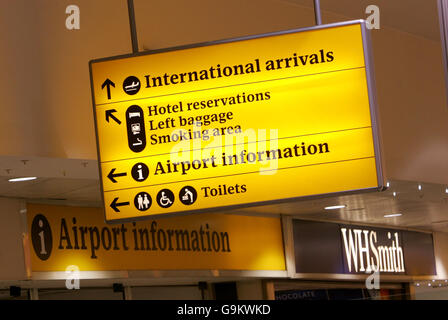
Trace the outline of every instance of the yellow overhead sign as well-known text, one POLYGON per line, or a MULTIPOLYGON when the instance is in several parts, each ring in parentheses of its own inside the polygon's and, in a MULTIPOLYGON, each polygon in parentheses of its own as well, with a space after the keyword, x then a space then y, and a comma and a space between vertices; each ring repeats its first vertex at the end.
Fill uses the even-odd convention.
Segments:
POLYGON ((95 60, 91 62, 91 80, 106 219, 111 221, 209 209, 220 207, 266 203, 302 197, 359 190, 381 189, 382 181, 375 118, 374 95, 369 63, 367 31, 363 20, 346 23, 187 47, 95 60))
POLYGON ((27 204, 27 217, 31 256, 31 268, 32 272, 64 271, 70 266, 76 266, 81 271, 158 270, 285 270, 285 263, 280 218, 255 217, 221 214, 203 214, 137 222, 111 226, 104 223, 102 210, 98 208, 69 207, 27 204))

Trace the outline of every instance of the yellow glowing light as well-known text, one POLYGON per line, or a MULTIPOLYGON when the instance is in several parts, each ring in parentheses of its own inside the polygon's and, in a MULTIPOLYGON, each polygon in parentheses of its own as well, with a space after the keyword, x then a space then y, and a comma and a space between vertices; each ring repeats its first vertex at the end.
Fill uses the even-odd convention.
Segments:
POLYGON ((111 221, 241 205, 357 190, 378 189, 381 185, 378 166, 379 156, 375 150, 375 131, 373 127, 363 37, 364 23, 357 23, 314 30, 274 35, 245 40, 143 55, 91 61, 91 73, 106 220, 111 221), (191 190, 197 192, 194 200, 192 195, 191 190))

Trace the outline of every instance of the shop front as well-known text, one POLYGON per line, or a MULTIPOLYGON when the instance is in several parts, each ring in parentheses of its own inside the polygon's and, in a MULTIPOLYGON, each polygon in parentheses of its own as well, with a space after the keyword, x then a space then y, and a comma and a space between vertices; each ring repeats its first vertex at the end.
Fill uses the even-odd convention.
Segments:
POLYGON ((279 300, 349 300, 372 299, 413 299, 414 281, 421 279, 425 279, 430 281, 438 276, 436 263, 433 234, 426 232, 386 228, 369 225, 356 225, 345 222, 329 222, 293 219, 287 219, 290 223, 284 224, 291 229, 284 234, 290 239, 291 246, 287 245, 291 258, 287 259, 289 273, 291 279, 286 281, 280 280, 275 283, 275 297, 279 300))
POLYGON ((27 223, 27 232, 25 236, 25 257, 28 279, 36 298, 43 299, 156 299, 211 299, 253 297, 263 298, 263 279, 281 278, 286 276, 281 224, 280 217, 254 217, 222 213, 189 215, 172 218, 155 219, 119 224, 105 224, 102 208, 90 208, 28 204, 26 217, 27 223))
MULTIPOLYGON (((15 270, 3 271, 10 275, 9 281, 2 281, 2 299, 183 299, 248 299, 315 300, 416 299, 445 295, 448 238, 445 233, 351 223, 346 221, 305 220, 283 215, 262 215, 252 216, 229 213, 198 214, 117 224, 106 224, 100 208, 28 204, 25 209, 11 208, 10 227, 2 226, 2 232, 18 235, 23 231, 23 237, 9 240, 11 253, 23 246, 23 254, 10 260, 15 270)), ((8 256, 8 250, 4 248, 1 255, 8 256)))

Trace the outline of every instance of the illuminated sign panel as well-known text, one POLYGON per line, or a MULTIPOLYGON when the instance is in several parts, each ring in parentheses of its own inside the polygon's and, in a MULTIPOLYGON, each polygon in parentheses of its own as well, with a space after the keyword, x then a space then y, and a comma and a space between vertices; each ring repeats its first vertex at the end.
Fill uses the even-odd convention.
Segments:
POLYGON ((285 262, 280 218, 253 217, 223 214, 202 214, 114 225, 105 224, 101 208, 70 207, 27 204, 27 214, 31 268, 33 272, 64 271, 70 266, 76 266, 81 271, 156 270, 285 270, 285 262))
POLYGON ((375 227, 300 220, 293 220, 293 230, 296 273, 331 274, 352 274, 363 275, 375 272, 397 276, 405 275, 418 276, 437 274, 434 250, 433 237, 431 233, 420 232, 396 229, 390 229, 375 227))
POLYGON ((376 127, 373 88, 369 64, 367 31, 362 21, 311 28, 207 44, 91 61, 91 80, 106 221, 115 221, 167 214, 290 200, 295 198, 360 190, 377 190, 382 188, 382 180, 376 127))

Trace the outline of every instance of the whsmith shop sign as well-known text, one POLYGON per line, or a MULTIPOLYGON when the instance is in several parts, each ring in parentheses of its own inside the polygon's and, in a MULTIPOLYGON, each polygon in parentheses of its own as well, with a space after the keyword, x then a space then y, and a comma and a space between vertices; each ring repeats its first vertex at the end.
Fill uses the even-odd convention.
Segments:
POLYGON ((419 276, 436 274, 435 260, 432 234, 428 233, 371 227, 297 220, 293 220, 294 248, 295 253, 296 273, 358 274, 377 272, 384 274, 405 275, 419 276))
POLYGON ((362 190, 378 190, 383 187, 376 122, 374 90, 370 63, 368 31, 363 20, 322 26, 217 42, 95 60, 90 62, 91 83, 106 222, 185 212, 204 211, 219 207, 232 207, 289 200, 294 198, 362 190))
POLYGON ((157 270, 285 270, 281 225, 280 218, 254 217, 220 214, 202 214, 153 220, 116 225, 105 224, 101 208, 66 207, 29 204, 27 208, 27 215, 31 257, 31 268, 33 272, 65 271, 68 266, 76 265, 81 271, 157 270))

